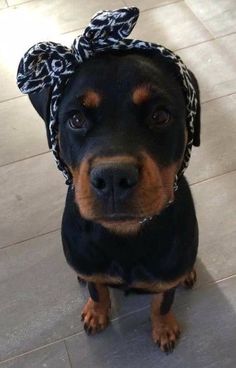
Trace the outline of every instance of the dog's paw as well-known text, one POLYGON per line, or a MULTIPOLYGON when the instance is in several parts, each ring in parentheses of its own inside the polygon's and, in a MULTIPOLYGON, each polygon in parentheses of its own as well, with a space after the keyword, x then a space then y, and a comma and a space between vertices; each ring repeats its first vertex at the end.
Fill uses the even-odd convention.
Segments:
POLYGON ((163 316, 160 315, 155 317, 153 321, 151 322, 153 323, 152 328, 152 336, 154 343, 158 345, 161 350, 167 354, 173 352, 174 349, 177 341, 180 335, 180 329, 178 324, 172 312, 169 312, 169 313, 163 316))
POLYGON ((184 288, 188 289, 192 289, 195 284, 197 280, 197 277, 196 270, 194 269, 188 273, 185 278, 182 282, 183 283, 181 283, 184 288))
POLYGON ((89 335, 93 335, 97 333, 102 331, 108 326, 109 322, 110 306, 103 303, 98 302, 94 302, 90 297, 88 301, 82 311, 81 315, 81 319, 84 323, 84 328, 85 332, 89 335))

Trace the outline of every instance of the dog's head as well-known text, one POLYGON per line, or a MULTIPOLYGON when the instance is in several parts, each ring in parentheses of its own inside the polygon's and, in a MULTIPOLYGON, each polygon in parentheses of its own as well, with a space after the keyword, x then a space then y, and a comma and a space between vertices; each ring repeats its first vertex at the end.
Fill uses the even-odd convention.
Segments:
MULTIPOLYGON (((82 217, 98 223, 106 228, 119 233, 133 233, 138 231, 143 219, 159 214, 174 198, 174 182, 181 165, 187 141, 186 118, 186 103, 181 82, 170 64, 155 56, 129 52, 107 53, 93 57, 82 64, 66 85, 61 101, 58 114, 60 155, 72 175, 76 201, 82 217)), ((31 102, 46 122, 47 130, 49 121, 48 112, 50 89, 42 93, 30 95, 31 102)), ((199 116, 195 118, 195 144, 199 144, 199 116)), ((193 83, 197 82, 192 74, 193 83)))

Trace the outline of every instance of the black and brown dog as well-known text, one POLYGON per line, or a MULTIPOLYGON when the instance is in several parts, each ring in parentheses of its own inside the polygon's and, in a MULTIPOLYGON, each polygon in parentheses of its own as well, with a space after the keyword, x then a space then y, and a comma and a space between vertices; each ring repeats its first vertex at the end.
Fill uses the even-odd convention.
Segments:
MULTIPOLYGON (((166 352, 172 351, 179 336, 180 329, 171 309, 176 287, 180 284, 191 287, 197 278, 194 268, 198 244, 198 229, 194 206, 188 183, 184 177, 179 180, 178 190, 174 193, 174 181, 182 161, 188 135, 185 124, 186 104, 181 82, 171 66, 156 55, 138 52, 111 52, 96 56, 84 62, 66 85, 58 114, 61 157, 70 170, 74 180, 68 191, 62 225, 62 238, 66 259, 78 274, 79 278, 88 282, 90 297, 82 312, 85 330, 91 334, 101 331, 108 325, 110 309, 109 287, 118 287, 128 290, 154 293, 151 309, 152 333, 153 340, 166 352)), ((31 102, 47 124, 50 89, 46 92, 30 95, 31 102)), ((195 120, 194 144, 199 146, 200 120, 200 110, 195 120)), ((195 87, 198 91, 197 83, 192 73, 191 74, 195 87)))

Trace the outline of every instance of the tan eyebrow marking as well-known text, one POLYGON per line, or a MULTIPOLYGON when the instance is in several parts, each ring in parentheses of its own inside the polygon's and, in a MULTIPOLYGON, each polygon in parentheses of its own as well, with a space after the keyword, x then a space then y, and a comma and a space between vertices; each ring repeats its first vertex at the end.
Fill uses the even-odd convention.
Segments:
POLYGON ((132 97, 133 102, 138 105, 138 104, 142 104, 142 103, 147 101, 150 98, 151 94, 151 86, 148 84, 144 84, 137 87, 136 88, 133 92, 132 97))
POLYGON ((99 107, 100 103, 101 103, 102 97, 99 93, 93 90, 87 90, 84 95, 83 98, 82 102, 85 107, 90 108, 94 108, 99 107))

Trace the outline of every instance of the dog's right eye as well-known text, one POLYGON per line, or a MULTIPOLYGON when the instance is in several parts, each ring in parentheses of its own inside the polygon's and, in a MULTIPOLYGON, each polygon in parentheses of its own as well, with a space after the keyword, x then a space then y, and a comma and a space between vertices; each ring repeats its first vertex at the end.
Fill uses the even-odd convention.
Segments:
POLYGON ((85 118, 82 113, 76 112, 68 119, 68 123, 71 128, 74 129, 79 130, 83 130, 83 131, 87 130, 87 122, 85 118))

